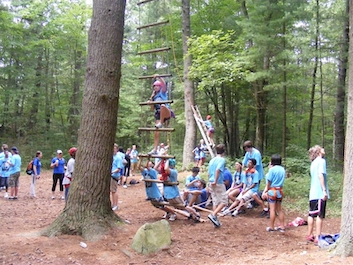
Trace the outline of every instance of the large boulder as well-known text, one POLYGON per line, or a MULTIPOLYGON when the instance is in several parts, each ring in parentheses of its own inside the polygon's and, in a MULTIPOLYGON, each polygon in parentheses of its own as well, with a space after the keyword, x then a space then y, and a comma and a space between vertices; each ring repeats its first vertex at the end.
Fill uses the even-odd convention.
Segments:
POLYGON ((157 222, 151 223, 147 223, 140 227, 133 238, 133 242, 131 246, 134 250, 138 252, 143 254, 147 254, 155 252, 163 248, 170 246, 171 242, 171 229, 169 224, 166 220, 162 220, 157 222))

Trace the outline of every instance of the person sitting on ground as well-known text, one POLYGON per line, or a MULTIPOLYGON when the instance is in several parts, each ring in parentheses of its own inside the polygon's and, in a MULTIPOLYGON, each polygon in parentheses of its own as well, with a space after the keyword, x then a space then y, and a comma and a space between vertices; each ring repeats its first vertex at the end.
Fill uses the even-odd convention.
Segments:
POLYGON ((228 190, 229 190, 232 185, 233 181, 233 178, 231 172, 227 169, 229 168, 225 168, 224 173, 223 171, 224 183, 227 191, 228 190))
POLYGON ((211 115, 207 115, 206 120, 205 119, 204 123, 207 129, 207 134, 210 140, 210 143, 211 147, 214 147, 214 143, 213 138, 214 131, 215 131, 211 121, 212 118, 211 115))
POLYGON ((227 191, 228 197, 233 203, 235 201, 237 196, 242 192, 243 183, 245 183, 245 175, 242 169, 242 163, 240 162, 236 162, 235 165, 236 170, 233 176, 233 180, 232 185, 227 191))
POLYGON ((265 200, 267 199, 269 204, 270 212, 270 226, 266 228, 266 231, 271 232, 277 230, 281 232, 285 232, 284 221, 284 213, 281 206, 283 196, 283 192, 282 190, 285 178, 285 169, 281 165, 282 160, 280 155, 272 155, 271 159, 270 168, 266 177, 266 182, 267 180, 266 186, 262 194, 262 198, 265 200), (276 215, 277 213, 280 222, 280 226, 276 228, 274 226, 276 215))
POLYGON ((207 187, 206 181, 202 180, 204 179, 200 179, 195 183, 198 189, 188 190, 184 191, 184 194, 188 195, 187 196, 187 200, 188 202, 186 208, 192 215, 193 219, 196 221, 200 221, 200 214, 196 211, 194 207, 198 206, 204 208, 205 208, 208 198, 209 193, 207 187), (197 204, 196 206, 194 205, 197 204))
POLYGON ((192 170, 192 174, 186 177, 185 184, 185 189, 183 195, 183 200, 186 201, 187 201, 188 197, 188 191, 197 190, 199 187, 199 183, 198 183, 201 178, 199 176, 199 171, 200 171, 198 167, 193 167, 192 170))
POLYGON ((257 194, 259 183, 259 177, 258 173, 255 168, 256 163, 255 159, 252 158, 248 160, 248 167, 245 173, 245 181, 243 184, 242 192, 239 194, 235 201, 231 204, 229 208, 223 211, 222 215, 227 215, 232 212, 232 216, 236 216, 243 205, 248 201, 256 196, 257 198, 257 194))
MULTIPOLYGON (((163 78, 156 74, 154 76, 153 91, 149 99, 149 101, 161 102, 162 101, 167 101, 168 99, 167 87, 165 82, 163 78)), ((170 107, 168 104, 155 104, 152 108, 154 109, 155 113, 154 115, 155 119, 155 127, 158 128, 162 128, 166 121, 167 121, 171 118, 172 114, 170 107)), ((154 149, 149 153, 154 154, 156 154, 157 146, 159 145, 160 133, 159 131, 155 131, 154 136, 154 149)))

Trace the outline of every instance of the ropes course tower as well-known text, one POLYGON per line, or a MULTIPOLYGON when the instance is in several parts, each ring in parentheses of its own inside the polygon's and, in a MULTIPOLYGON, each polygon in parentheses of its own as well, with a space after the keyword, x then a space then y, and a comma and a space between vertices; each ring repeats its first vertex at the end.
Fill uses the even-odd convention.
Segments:
MULTIPOLYGON (((138 77, 138 79, 146 85, 152 93, 155 84, 164 83, 167 97, 158 98, 149 97, 149 100, 139 103, 140 106, 150 107, 151 110, 155 109, 155 118, 156 116, 157 109, 159 109, 162 117, 162 108, 167 105, 170 110, 170 105, 174 102, 170 98, 172 87, 171 76, 169 69, 169 52, 171 48, 166 38, 162 39, 163 31, 167 32, 170 21, 163 17, 167 9, 165 0, 145 0, 137 3, 140 15, 143 8, 147 15, 147 23, 141 25, 141 16, 140 19, 140 24, 137 29, 140 40, 137 54, 144 57, 143 59, 152 63, 153 66, 147 67, 149 66, 144 67, 145 74, 138 77), (140 41, 143 37, 144 41, 140 41)), ((140 154, 139 157, 160 158, 165 159, 170 158, 174 158, 174 156, 169 154, 171 150, 170 133, 174 131, 174 128, 169 127, 169 120, 165 122, 163 118, 160 125, 142 127, 138 128, 139 132, 154 132, 154 149, 150 152, 146 154, 140 154), (157 147, 160 143, 159 140, 162 133, 165 134, 166 138, 168 152, 162 154, 157 152, 157 147)), ((169 35, 165 33, 165 36, 169 35)))

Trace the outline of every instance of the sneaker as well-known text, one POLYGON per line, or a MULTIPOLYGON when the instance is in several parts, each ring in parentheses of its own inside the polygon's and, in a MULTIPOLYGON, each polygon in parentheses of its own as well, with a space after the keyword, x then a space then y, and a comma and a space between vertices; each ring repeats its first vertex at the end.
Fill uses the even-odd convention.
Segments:
POLYGON ((19 197, 15 196, 14 195, 13 200, 17 200, 18 198, 19 197))
POLYGON ((157 128, 162 128, 163 126, 161 122, 160 122, 154 126, 157 128))
POLYGON ((169 218, 171 214, 169 212, 165 212, 163 216, 162 215, 162 219, 168 219, 169 218))
POLYGON ((254 206, 250 203, 249 203, 246 208, 248 209, 252 209, 253 207, 254 206))
POLYGON ((284 233, 285 232, 285 228, 279 227, 275 227, 274 230, 276 231, 280 231, 278 232, 284 233))
POLYGON ((123 185, 123 189, 124 187, 126 190, 127 186, 128 185, 123 185))
POLYGON ((209 220, 213 223, 215 227, 218 227, 222 225, 220 223, 216 216, 212 215, 214 214, 209 214, 208 217, 209 220))
POLYGON ((51 196, 51 199, 54 200, 55 198, 55 196, 51 196))
POLYGON ((268 209, 267 211, 263 210, 260 215, 262 217, 266 217, 269 213, 268 209))
POLYGON ((157 155, 157 154, 156 150, 153 150, 149 152, 148 155, 157 155))
POLYGON ((231 211, 229 209, 225 209, 222 213, 223 216, 231 215, 231 211))
POLYGON ((7 192, 5 192, 4 197, 5 199, 9 197, 7 192))
POLYGON ((63 196, 61 196, 61 200, 65 200, 65 197, 63 196))
POLYGON ((276 230, 271 228, 272 227, 267 227, 266 230, 268 232, 274 232, 276 230))
POLYGON ((169 221, 175 221, 177 216, 176 214, 171 214, 170 218, 169 216, 169 221))
POLYGON ((112 209, 114 211, 118 210, 118 206, 113 206, 112 209))
POLYGON ((233 217, 237 216, 239 212, 238 210, 235 210, 232 214, 233 217))
POLYGON ((306 237, 306 241, 310 242, 314 242, 315 241, 315 237, 313 235, 309 235, 306 237))
POLYGON ((245 214, 246 213, 245 209, 242 209, 238 211, 238 214, 245 214))

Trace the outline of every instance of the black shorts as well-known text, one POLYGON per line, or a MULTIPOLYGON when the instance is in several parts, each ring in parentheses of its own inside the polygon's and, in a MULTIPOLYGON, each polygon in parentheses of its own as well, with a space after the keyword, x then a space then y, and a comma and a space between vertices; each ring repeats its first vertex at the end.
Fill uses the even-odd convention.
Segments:
POLYGON ((312 217, 316 217, 325 218, 326 206, 326 201, 325 201, 321 199, 319 200, 311 200, 309 203, 309 208, 310 206, 309 212, 309 216, 312 217))

